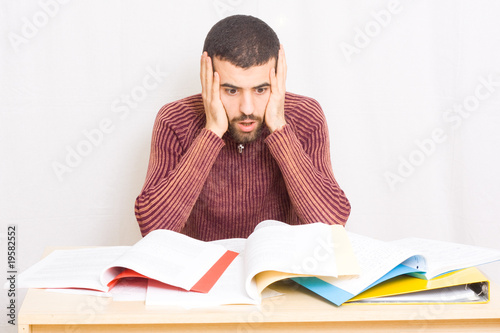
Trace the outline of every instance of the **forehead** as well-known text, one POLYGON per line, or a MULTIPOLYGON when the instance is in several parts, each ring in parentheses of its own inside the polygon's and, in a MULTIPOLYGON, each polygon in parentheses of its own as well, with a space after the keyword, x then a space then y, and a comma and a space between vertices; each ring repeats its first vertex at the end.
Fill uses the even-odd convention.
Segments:
POLYGON ((229 84, 237 87, 246 88, 252 88, 266 83, 270 84, 270 71, 275 65, 275 59, 272 59, 265 64, 258 66, 253 66, 245 69, 234 65, 227 61, 215 57, 213 61, 215 71, 217 71, 221 80, 221 84, 229 84))

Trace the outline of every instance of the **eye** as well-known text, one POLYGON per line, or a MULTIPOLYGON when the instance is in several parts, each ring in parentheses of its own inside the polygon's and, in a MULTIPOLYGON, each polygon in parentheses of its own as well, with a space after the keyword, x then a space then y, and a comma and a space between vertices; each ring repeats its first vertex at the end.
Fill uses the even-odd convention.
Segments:
POLYGON ((236 95, 238 91, 237 89, 232 88, 229 88, 225 89, 225 92, 229 95, 236 95))
POLYGON ((264 94, 267 90, 267 88, 265 87, 260 87, 262 88, 258 88, 255 90, 257 94, 264 94))

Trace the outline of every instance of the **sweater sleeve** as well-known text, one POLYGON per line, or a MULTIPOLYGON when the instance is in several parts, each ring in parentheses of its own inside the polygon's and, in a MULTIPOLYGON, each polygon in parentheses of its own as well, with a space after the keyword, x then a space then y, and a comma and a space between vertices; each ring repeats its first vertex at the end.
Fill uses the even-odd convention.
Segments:
POLYGON ((224 145, 224 141, 208 129, 203 129, 184 153, 181 143, 176 134, 162 119, 157 119, 154 125, 150 159, 145 185, 135 202, 135 214, 143 236, 156 229, 168 229, 180 232, 183 228, 202 189, 209 173, 220 151, 224 145))
POLYGON ((292 204, 301 222, 306 223, 322 222, 324 223, 345 225, 350 213, 350 204, 344 193, 335 180, 332 169, 329 148, 328 131, 325 118, 317 101, 312 107, 318 108, 314 114, 317 118, 304 119, 304 126, 310 127, 307 133, 301 133, 301 141, 292 127, 288 124, 268 136, 266 142, 272 155, 277 162, 283 175, 292 204))

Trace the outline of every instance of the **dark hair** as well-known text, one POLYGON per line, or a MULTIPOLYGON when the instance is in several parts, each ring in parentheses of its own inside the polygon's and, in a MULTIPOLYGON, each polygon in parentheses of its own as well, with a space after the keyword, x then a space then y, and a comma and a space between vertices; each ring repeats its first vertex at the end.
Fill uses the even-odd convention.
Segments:
POLYGON ((261 20, 253 16, 239 15, 234 15, 223 19, 216 23, 211 29, 206 37, 203 49, 212 59, 216 57, 229 62, 237 67, 246 68, 262 65, 273 59, 278 59, 280 44, 278 37, 271 27, 261 20))

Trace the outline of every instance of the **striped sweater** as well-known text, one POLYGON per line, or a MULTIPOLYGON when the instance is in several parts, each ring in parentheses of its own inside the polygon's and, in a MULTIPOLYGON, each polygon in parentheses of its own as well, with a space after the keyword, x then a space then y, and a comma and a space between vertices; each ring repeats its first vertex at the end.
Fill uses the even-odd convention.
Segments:
POLYGON ((192 96, 163 106, 158 113, 153 130, 150 160, 145 183, 135 203, 135 213, 143 236, 156 229, 170 229, 201 240, 211 240, 238 237, 247 237, 258 223, 269 218, 291 224, 321 222, 331 224, 345 224, 350 212, 350 204, 334 177, 331 165, 326 121, 321 107, 315 100, 286 92, 285 105, 285 116, 287 124, 282 128, 270 134, 268 129, 264 128, 261 137, 245 146, 240 154, 236 143, 227 132, 222 138, 205 128, 205 115, 201 95, 192 96))

